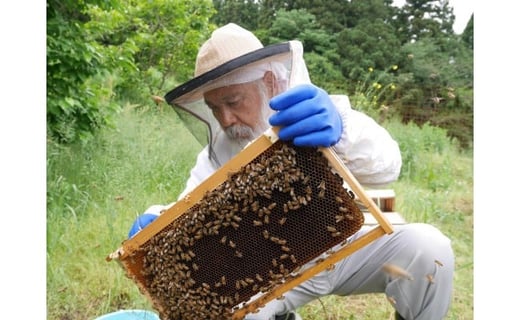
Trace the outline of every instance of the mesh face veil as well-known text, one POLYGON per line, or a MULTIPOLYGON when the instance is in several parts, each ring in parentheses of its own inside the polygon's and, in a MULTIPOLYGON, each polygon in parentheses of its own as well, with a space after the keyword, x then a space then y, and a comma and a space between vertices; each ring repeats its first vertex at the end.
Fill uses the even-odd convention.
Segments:
POLYGON ((215 31, 212 36, 200 49, 197 58, 195 77, 191 80, 177 87, 166 94, 165 99, 172 106, 186 126, 198 141, 203 145, 208 145, 208 156, 215 166, 219 167, 240 151, 249 141, 231 138, 229 132, 235 130, 251 130, 256 137, 269 128, 268 117, 273 111, 268 107, 268 102, 271 97, 266 92, 280 93, 296 85, 310 82, 307 69, 303 57, 303 47, 299 41, 291 41, 274 45, 263 47, 258 39, 250 32, 234 24, 229 24, 215 31), (227 135, 204 100, 204 94, 212 90, 232 85, 250 83, 258 81, 258 87, 262 100, 258 105, 259 111, 263 119, 259 119, 255 128, 246 128, 242 127, 229 129, 227 135), (263 82, 259 81, 268 72, 272 73, 274 80, 271 88, 262 87, 263 82))

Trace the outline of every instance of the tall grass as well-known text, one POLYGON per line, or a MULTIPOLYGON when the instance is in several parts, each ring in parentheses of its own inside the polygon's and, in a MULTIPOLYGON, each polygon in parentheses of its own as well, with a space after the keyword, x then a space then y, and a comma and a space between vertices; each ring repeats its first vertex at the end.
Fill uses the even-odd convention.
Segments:
MULTIPOLYGON (((202 147, 181 124, 174 112, 168 109, 137 108, 128 104, 118 117, 114 129, 105 129, 91 141, 68 147, 47 143, 47 319, 92 319, 99 315, 121 309, 141 308, 151 309, 149 302, 139 292, 132 280, 126 278, 122 268, 115 262, 106 262, 105 257, 119 247, 125 238, 133 220, 151 204, 164 204, 175 200, 183 188, 197 153, 202 147)), ((390 121, 384 124, 400 144, 404 161, 401 179, 390 186, 397 192, 397 210, 409 221, 422 221, 434 224, 450 237, 457 257, 454 298, 448 319, 473 319, 473 201, 472 154, 460 153, 455 142, 447 138, 444 131, 427 125, 421 128, 390 121)), ((364 295, 351 297, 328 297, 313 302, 299 309, 304 319, 392 319, 392 308, 383 295, 364 295)))
POLYGON ((48 143, 47 244, 47 290, 48 318, 53 319, 91 319, 98 315, 121 308, 150 308, 148 302, 143 298, 130 280, 125 278, 118 263, 105 263, 105 257, 119 246, 124 239, 133 220, 151 204, 165 204, 175 200, 183 188, 196 154, 202 148, 189 133, 170 109, 152 110, 127 106, 119 116, 115 130, 106 129, 86 144, 64 148, 48 143))

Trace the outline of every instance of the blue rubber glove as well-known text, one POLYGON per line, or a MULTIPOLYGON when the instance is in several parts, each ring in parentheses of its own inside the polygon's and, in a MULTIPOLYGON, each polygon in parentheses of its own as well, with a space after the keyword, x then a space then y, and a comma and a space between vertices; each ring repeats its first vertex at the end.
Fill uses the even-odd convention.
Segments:
POLYGON ((270 107, 278 112, 269 118, 270 125, 282 127, 278 134, 279 138, 286 141, 291 139, 296 146, 319 147, 328 147, 334 145, 339 141, 343 129, 341 117, 326 91, 311 84, 305 84, 294 87, 270 100, 270 107))
POLYGON ((132 238, 133 236, 144 228, 156 219, 157 219, 158 215, 149 213, 144 213, 136 218, 128 234, 128 238, 132 238))

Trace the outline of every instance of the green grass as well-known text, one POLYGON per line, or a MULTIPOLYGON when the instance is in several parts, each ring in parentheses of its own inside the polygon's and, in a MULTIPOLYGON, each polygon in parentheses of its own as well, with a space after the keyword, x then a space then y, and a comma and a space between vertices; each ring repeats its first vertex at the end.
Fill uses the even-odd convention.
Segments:
MULTIPOLYGON (((47 318, 64 320, 73 319, 92 319, 99 315, 121 309, 141 308, 151 309, 149 302, 139 292, 134 282, 126 277, 119 263, 105 261, 106 256, 120 246, 136 216, 152 204, 165 204, 175 200, 183 188, 190 169, 201 146, 182 125, 173 111, 125 106, 116 123, 116 129, 104 129, 91 142, 63 148, 48 141, 47 150, 47 318)), ((453 303, 447 319, 473 319, 473 155, 459 152, 455 143, 447 138, 444 131, 428 126, 421 128, 389 121, 385 125, 402 146, 404 163, 401 179, 390 186, 397 192, 396 208, 410 222, 418 221, 431 223, 439 228, 451 238, 456 257, 455 289, 453 303)), ((362 295, 349 297, 330 296, 310 303, 299 310, 305 320, 320 319, 393 319, 393 310, 383 295, 362 295)))

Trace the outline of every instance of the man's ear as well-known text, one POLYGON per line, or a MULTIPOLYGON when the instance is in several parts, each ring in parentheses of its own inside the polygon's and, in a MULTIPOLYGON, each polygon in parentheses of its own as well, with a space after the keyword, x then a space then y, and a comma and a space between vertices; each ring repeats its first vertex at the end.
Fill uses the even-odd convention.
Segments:
POLYGON ((276 77, 272 71, 266 71, 264 74, 263 79, 262 79, 268 91, 269 97, 274 97, 278 92, 276 77))

